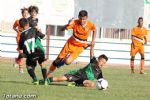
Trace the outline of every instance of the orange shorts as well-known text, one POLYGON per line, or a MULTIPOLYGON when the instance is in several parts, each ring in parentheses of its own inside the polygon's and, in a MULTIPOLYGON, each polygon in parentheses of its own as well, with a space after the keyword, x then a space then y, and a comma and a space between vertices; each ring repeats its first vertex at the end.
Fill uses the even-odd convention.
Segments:
POLYGON ((131 50, 130 54, 131 56, 135 56, 138 52, 142 55, 144 55, 144 44, 140 46, 134 46, 134 48, 131 44, 131 50))
POLYGON ((69 39, 68 40, 66 43, 58 56, 58 58, 65 58, 69 53, 70 55, 73 59, 76 59, 83 51, 87 45, 88 44, 82 43, 81 43, 75 40, 74 37, 72 37, 69 39))

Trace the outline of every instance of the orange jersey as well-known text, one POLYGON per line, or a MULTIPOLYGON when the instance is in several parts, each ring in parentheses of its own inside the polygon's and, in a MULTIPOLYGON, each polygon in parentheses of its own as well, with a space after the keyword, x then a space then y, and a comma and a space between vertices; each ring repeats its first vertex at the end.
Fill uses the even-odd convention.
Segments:
MULTIPOLYGON (((16 30, 20 30, 17 32, 16 40, 17 44, 19 43, 20 39, 20 33, 21 33, 23 29, 20 27, 19 20, 16 20, 13 26, 13 28, 18 29, 16 30)), ((18 51, 18 48, 17 49, 18 51)))
POLYGON ((96 31, 96 27, 95 26, 92 22, 88 21, 87 22, 85 26, 84 27, 80 24, 79 20, 74 20, 73 23, 69 24, 66 28, 67 29, 73 29, 73 35, 78 38, 82 40, 87 40, 89 35, 90 31, 96 31))
POLYGON ((61 51, 58 57, 61 58, 65 58, 67 55, 68 54, 70 53, 73 59, 76 59, 82 52, 87 46, 87 41, 86 41, 88 38, 90 31, 96 31, 95 25, 92 23, 88 21, 87 22, 84 28, 81 24, 80 26, 79 20, 74 20, 71 24, 66 27, 66 29, 73 29, 73 36, 70 37, 61 51))
POLYGON ((147 29, 143 27, 141 28, 136 26, 136 27, 133 28, 131 32, 133 40, 132 40, 135 46, 140 46, 144 44, 144 38, 147 34, 147 29))
POLYGON ((20 33, 21 33, 23 29, 20 27, 19 20, 16 20, 13 26, 13 28, 17 29, 18 30, 20 31, 17 33, 16 39, 17 43, 19 42, 20 38, 20 33))

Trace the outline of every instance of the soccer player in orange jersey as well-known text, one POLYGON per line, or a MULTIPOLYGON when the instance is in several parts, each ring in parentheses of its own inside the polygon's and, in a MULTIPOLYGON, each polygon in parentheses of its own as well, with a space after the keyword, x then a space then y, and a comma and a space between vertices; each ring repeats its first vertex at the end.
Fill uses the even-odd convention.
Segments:
MULTIPOLYGON (((20 33, 21 33, 23 29, 20 27, 19 20, 16 20, 14 24, 13 23, 13 28, 17 33, 16 40, 18 46, 20 39, 20 33)), ((19 65, 19 71, 20 73, 24 73, 23 70, 22 65, 23 67, 23 58, 21 57, 22 58, 19 57, 15 59, 17 64, 19 65)), ((22 18, 27 18, 29 16, 28 9, 29 8, 24 8, 22 9, 21 10, 22 18)), ((18 47, 17 46, 17 51, 19 51, 18 47)), ((14 65, 16 65, 15 63, 14 65)))
POLYGON ((69 21, 70 22, 61 29, 63 32, 66 28, 66 30, 71 29, 73 29, 73 35, 69 38, 64 46, 61 51, 57 58, 55 59, 49 69, 48 76, 49 77, 52 72, 56 69, 56 67, 58 68, 63 65, 65 64, 68 65, 72 63, 82 52, 84 49, 92 45, 94 45, 96 34, 96 28, 94 24, 92 22, 88 21, 88 12, 84 10, 82 10, 79 12, 78 19, 73 20, 73 19, 69 21), (92 39, 90 43, 87 43, 87 41, 90 31, 93 31, 92 39))
POLYGON ((147 44, 147 40, 146 38, 147 32, 146 28, 143 27, 143 18, 141 17, 139 17, 138 21, 138 25, 132 29, 131 33, 132 35, 131 40, 132 38, 131 49, 131 53, 130 51, 131 59, 130 65, 131 69, 131 73, 132 73, 136 72, 134 70, 134 61, 135 55, 139 52, 141 56, 141 63, 140 61, 141 65, 140 74, 144 74, 144 44, 147 44))

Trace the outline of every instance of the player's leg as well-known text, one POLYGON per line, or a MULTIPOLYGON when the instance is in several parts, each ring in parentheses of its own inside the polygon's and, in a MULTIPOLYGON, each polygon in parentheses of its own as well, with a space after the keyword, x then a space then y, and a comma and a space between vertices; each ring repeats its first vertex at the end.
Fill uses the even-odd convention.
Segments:
MULTIPOLYGON (((67 81, 67 77, 63 76, 58 76, 60 77, 50 77, 46 79, 46 83, 48 83, 45 85, 51 84, 53 82, 60 82, 67 81)), ((41 80, 39 82, 40 86, 41 85, 45 84, 45 81, 41 80)))
POLYGON ((36 66, 27 66, 27 71, 31 78, 32 78, 33 82, 33 84, 38 85, 39 84, 38 80, 34 71, 34 68, 32 68, 36 66))
POLYGON ((40 57, 38 61, 39 65, 41 66, 41 70, 44 82, 45 82, 45 86, 47 83, 47 70, 45 65, 46 61, 45 56, 44 58, 44 54, 43 54, 41 55, 40 56, 40 57))
POLYGON ((95 83, 93 81, 89 80, 87 80, 83 81, 84 88, 85 87, 95 87, 95 83))
POLYGON ((87 76, 84 74, 80 75, 82 74, 78 71, 80 70, 73 70, 69 72, 64 75, 67 79, 68 82, 72 82, 67 85, 70 86, 84 86, 83 83, 85 79, 83 79, 87 76), (79 75, 79 73, 80 73, 80 74, 79 75))
POLYGON ((67 65, 69 65, 73 62, 76 57, 73 57, 72 53, 68 55, 64 61, 66 62, 63 62, 67 65))
POLYGON ((51 78, 51 81, 54 82, 58 82, 67 81, 67 77, 65 76, 61 76, 59 77, 55 77, 51 78))
POLYGON ((44 81, 47 77, 47 70, 45 66, 45 62, 41 62, 43 63, 40 63, 42 75, 43 75, 43 76, 44 81))
POLYGON ((46 76, 50 77, 51 75, 50 74, 54 72, 56 68, 59 68, 64 65, 65 61, 65 57, 69 54, 69 43, 66 43, 64 47, 62 49, 60 53, 56 59, 54 60, 49 68, 48 75, 46 76))
POLYGON ((48 76, 49 77, 51 76, 49 75, 53 72, 55 72, 53 71, 57 68, 55 67, 59 68, 65 64, 67 65, 71 64, 74 60, 75 59, 80 55, 78 54, 82 54, 81 53, 84 49, 84 47, 75 46, 75 45, 68 43, 66 43, 64 47, 61 51, 56 60, 54 61, 53 62, 49 69, 48 76))
POLYGON ((57 69, 55 68, 59 68, 64 65, 64 58, 56 58, 52 63, 50 67, 49 66, 49 70, 47 74, 47 77, 51 77, 51 73, 52 73, 57 69))
POLYGON ((19 71, 20 73, 24 73, 23 68, 24 61, 25 55, 26 54, 21 53, 23 54, 19 54, 18 59, 17 57, 19 67, 19 71))
POLYGON ((56 68, 59 68, 65 64, 67 65, 71 64, 74 60, 75 59, 77 58, 79 54, 84 50, 82 49, 78 50, 77 51, 70 54, 69 53, 67 54, 66 55, 64 58, 59 58, 59 55, 56 59, 56 61, 55 59, 49 69, 48 76, 49 78, 50 76, 50 74, 55 71, 56 68))
MULTIPOLYGON (((78 80, 80 80, 81 76, 77 75, 79 74, 73 73, 75 74, 71 73, 73 74, 67 73, 62 76, 58 77, 49 77, 48 80, 49 85, 51 82, 61 82, 65 81, 72 82, 74 83, 69 83, 68 86, 76 86, 76 82, 75 84, 76 81, 79 82, 78 80)), ((81 84, 81 81, 80 82, 81 84)), ((83 84, 83 81, 82 82, 83 84)))
POLYGON ((141 46, 139 52, 141 56, 140 67, 141 67, 140 72, 140 74, 144 74, 144 58, 145 60, 144 53, 144 46, 145 45, 141 46))
MULTIPOLYGON (((19 44, 20 36, 20 32, 18 32, 16 37, 17 49, 16 48, 17 52, 19 52, 19 44)), ((15 64, 14 62, 13 66, 16 67, 20 64, 19 63, 18 57, 16 58, 15 59, 15 64)), ((19 55, 18 54, 18 56, 19 56, 19 55)))
POLYGON ((35 70, 36 64, 36 62, 31 60, 31 59, 27 57, 26 62, 27 71, 30 76, 32 79, 34 84, 36 85, 40 84, 39 83, 34 70, 35 70))
POLYGON ((135 55, 136 55, 138 51, 138 47, 134 46, 136 47, 132 47, 131 45, 131 50, 130 54, 131 56, 130 63, 131 73, 135 73, 134 68, 134 63, 135 55))
POLYGON ((72 52, 73 53, 69 53, 71 54, 67 56, 65 60, 65 64, 68 65, 72 63, 83 51, 85 49, 82 47, 75 46, 77 47, 73 47, 72 52))
POLYGON ((131 72, 131 73, 135 73, 134 70, 134 62, 135 56, 131 56, 130 62, 131 72))

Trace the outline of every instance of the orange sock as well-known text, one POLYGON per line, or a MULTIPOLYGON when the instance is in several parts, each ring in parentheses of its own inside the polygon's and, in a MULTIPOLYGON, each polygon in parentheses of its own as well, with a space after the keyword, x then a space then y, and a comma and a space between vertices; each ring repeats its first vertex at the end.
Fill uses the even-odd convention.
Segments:
POLYGON ((17 64, 19 64, 19 62, 18 58, 15 58, 16 65, 17 64))
POLYGON ((130 61, 131 73, 135 73, 134 70, 134 60, 132 60, 130 61))
POLYGON ((133 71, 134 69, 134 60, 131 60, 130 62, 130 66, 133 71))
POLYGON ((24 60, 23 62, 23 58, 19 58, 18 61, 19 66, 23 66, 24 60))
POLYGON ((51 75, 50 74, 55 71, 56 67, 53 65, 51 66, 50 66, 47 76, 47 77, 51 77, 51 75))
POLYGON ((145 73, 144 72, 144 60, 141 60, 140 64, 141 62, 141 72, 145 73))
POLYGON ((56 67, 52 65, 53 66, 50 66, 49 70, 53 72, 56 68, 56 67))

